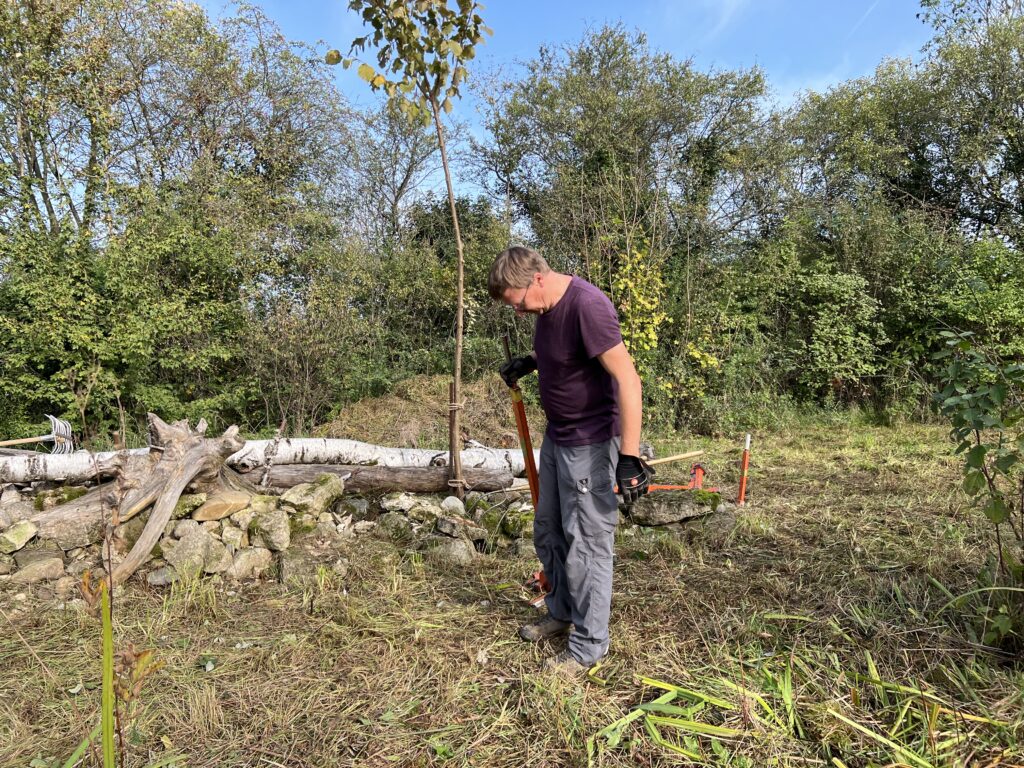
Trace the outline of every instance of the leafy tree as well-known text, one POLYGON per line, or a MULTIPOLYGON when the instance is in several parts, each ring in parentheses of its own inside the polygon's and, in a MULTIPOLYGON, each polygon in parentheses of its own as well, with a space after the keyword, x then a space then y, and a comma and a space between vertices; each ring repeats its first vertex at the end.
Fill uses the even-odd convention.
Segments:
MULTIPOLYGON (((459 95, 461 83, 467 78, 466 62, 475 56, 475 46, 483 42, 483 34, 490 32, 476 12, 479 6, 474 0, 458 0, 457 11, 450 8, 447 0, 352 0, 348 6, 374 28, 372 44, 377 47, 376 61, 379 71, 366 61, 360 64, 358 71, 374 90, 384 90, 408 116, 421 118, 425 125, 432 119, 436 130, 448 195, 457 251, 458 269, 455 347, 451 408, 450 459, 453 486, 460 497, 464 491, 461 469, 460 402, 462 365, 464 273, 463 250, 441 114, 453 110, 451 98, 459 95)), ((354 40, 350 52, 367 50, 371 35, 354 40)), ((329 64, 342 62, 340 53, 333 49, 326 55, 329 64)))

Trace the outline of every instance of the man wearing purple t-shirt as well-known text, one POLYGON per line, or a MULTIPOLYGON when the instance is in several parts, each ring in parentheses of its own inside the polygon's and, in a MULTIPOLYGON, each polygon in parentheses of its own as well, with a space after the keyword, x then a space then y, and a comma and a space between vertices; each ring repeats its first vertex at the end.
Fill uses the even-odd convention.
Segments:
POLYGON ((520 628, 520 636, 533 643, 571 630, 567 649, 545 662, 547 668, 575 673, 583 672, 608 653, 614 533, 618 518, 618 503, 613 489, 616 484, 628 502, 646 493, 653 471, 638 457, 641 420, 641 383, 621 336, 616 310, 606 295, 584 279, 552 271, 540 254, 523 247, 511 247, 497 256, 488 278, 489 294, 521 314, 537 314, 533 353, 502 365, 501 375, 510 385, 534 370, 538 371, 541 401, 548 423, 540 454, 540 490, 534 525, 534 544, 551 588, 545 599, 548 612, 544 618, 520 628))

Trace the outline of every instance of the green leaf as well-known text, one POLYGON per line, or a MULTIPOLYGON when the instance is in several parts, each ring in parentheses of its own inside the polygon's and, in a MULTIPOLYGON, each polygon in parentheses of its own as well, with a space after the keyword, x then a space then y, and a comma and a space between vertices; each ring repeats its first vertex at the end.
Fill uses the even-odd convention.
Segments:
POLYGON ((1001 524, 1009 519, 1010 512, 1009 508, 1002 498, 997 497, 990 500, 984 509, 984 513, 989 520, 994 524, 1001 524))
POLYGON ((371 84, 376 74, 376 72, 373 67, 365 63, 361 63, 357 71, 359 77, 371 84))
POLYGON ((987 450, 986 446, 982 445, 976 445, 967 453, 966 460, 967 466, 972 468, 979 469, 984 466, 984 461, 987 450))
POLYGON ((983 474, 977 470, 971 470, 965 476, 963 483, 963 489, 968 496, 976 496, 986 485, 986 480, 983 474))
POLYGON ((451 113, 453 109, 453 104, 449 98, 445 98, 442 107, 445 113, 451 113))
POLYGON ((331 49, 326 53, 325 58, 325 63, 329 65, 336 65, 343 61, 339 50, 335 49, 331 49))
POLYGON ((1014 466, 1020 462, 1020 456, 1012 452, 1007 452, 996 459, 995 466, 1001 473, 1006 474, 1014 466))

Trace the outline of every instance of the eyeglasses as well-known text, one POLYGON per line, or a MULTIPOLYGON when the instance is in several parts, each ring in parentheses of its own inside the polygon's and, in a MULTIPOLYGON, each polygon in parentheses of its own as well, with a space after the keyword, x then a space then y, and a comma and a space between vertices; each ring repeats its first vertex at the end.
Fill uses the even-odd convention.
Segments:
POLYGON ((521 314, 526 312, 525 302, 529 292, 530 286, 532 286, 532 281, 524 290, 524 292, 520 301, 512 305, 511 306, 514 311, 521 314))

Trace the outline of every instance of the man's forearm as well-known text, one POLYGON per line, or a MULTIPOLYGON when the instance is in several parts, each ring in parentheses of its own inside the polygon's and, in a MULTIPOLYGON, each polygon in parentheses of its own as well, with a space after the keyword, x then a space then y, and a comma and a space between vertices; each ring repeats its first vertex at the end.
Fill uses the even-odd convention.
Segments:
POLYGON ((618 403, 620 414, 621 438, 620 452, 624 454, 639 456, 639 447, 642 418, 642 385, 639 376, 634 373, 632 377, 626 377, 618 381, 618 403))

